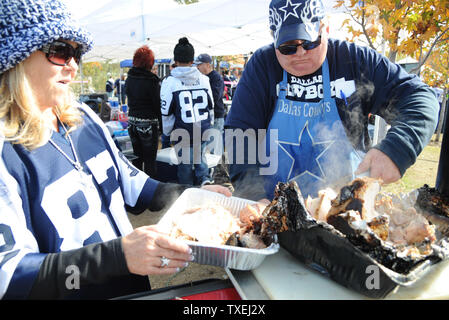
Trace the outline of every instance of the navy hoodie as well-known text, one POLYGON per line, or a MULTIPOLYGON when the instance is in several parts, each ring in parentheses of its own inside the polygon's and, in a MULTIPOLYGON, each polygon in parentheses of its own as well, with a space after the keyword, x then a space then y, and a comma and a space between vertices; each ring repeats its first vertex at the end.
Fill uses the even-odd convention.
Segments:
MULTIPOLYGON (((372 49, 344 41, 329 39, 327 56, 331 86, 331 95, 335 98, 339 114, 349 139, 356 149, 365 152, 372 147, 367 129, 369 113, 383 117, 392 126, 385 138, 375 147, 385 153, 397 165, 402 175, 415 162, 418 155, 429 141, 435 129, 439 107, 438 102, 432 89, 425 84, 415 75, 409 74, 403 69, 372 49), (344 98, 335 90, 337 82, 343 82, 354 86, 352 94, 344 98)), ((231 109, 226 119, 225 128, 258 129, 266 129, 274 112, 277 95, 278 84, 282 81, 283 70, 276 57, 273 44, 258 49, 248 62, 233 98, 231 109)), ((288 76, 290 90, 288 99, 304 101, 315 101, 320 99, 319 83, 321 78, 321 68, 315 74, 302 77, 288 76), (315 86, 315 90, 309 90, 315 86)), ((238 193, 238 187, 246 185, 251 181, 252 191, 241 196, 256 199, 264 195, 261 184, 255 182, 258 164, 236 164, 235 159, 230 159, 230 175, 238 193)))

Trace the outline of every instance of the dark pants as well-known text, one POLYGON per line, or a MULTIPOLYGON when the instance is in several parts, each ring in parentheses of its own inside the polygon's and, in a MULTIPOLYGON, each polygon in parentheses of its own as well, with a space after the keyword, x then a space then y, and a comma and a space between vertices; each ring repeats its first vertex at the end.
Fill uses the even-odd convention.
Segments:
POLYGON ((156 160, 159 138, 159 124, 158 120, 150 120, 146 121, 129 121, 129 125, 128 130, 136 159, 132 161, 133 165, 137 168, 144 171, 148 175, 151 177, 156 177, 156 160))
POLYGON ((207 144, 206 142, 202 142, 200 150, 201 154, 197 155, 201 160, 199 164, 194 164, 194 149, 192 145, 190 148, 190 161, 187 163, 182 163, 178 164, 177 172, 178 178, 178 183, 182 184, 195 185, 201 185, 206 182, 211 182, 211 178, 209 173, 209 169, 205 157, 205 151, 207 144))

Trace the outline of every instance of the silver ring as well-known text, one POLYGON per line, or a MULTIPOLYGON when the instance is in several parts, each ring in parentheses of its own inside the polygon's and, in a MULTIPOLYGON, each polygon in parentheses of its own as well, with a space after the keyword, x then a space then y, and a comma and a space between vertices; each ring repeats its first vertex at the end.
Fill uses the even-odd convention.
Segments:
POLYGON ((160 258, 161 262, 160 268, 164 268, 164 267, 168 266, 168 265, 170 261, 170 259, 169 259, 164 256, 163 256, 160 258))

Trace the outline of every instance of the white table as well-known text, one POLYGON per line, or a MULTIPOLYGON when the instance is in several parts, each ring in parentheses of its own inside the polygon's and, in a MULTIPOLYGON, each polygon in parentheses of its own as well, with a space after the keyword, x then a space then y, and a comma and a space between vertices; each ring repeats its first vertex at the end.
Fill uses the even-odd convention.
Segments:
MULTIPOLYGON (((237 290, 243 299, 260 299, 287 300, 352 300, 369 298, 343 286, 305 266, 284 249, 280 248, 279 252, 266 258, 257 269, 250 271, 240 271, 225 269, 237 290)), ((444 261, 434 266, 433 270, 424 276, 411 287, 399 287, 389 294, 385 299, 389 300, 410 299, 449 299, 449 261, 444 261)))

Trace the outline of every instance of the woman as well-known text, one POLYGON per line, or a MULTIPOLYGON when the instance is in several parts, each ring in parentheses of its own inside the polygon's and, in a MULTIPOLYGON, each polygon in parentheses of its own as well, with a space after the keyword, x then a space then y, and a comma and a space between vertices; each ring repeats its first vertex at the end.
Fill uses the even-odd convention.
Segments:
MULTIPOLYGON (((0 23, 0 142, 0 286, 0 298, 9 299, 111 298, 150 289, 147 274, 172 274, 192 260, 190 248, 184 243, 168 237, 153 226, 144 226, 133 231, 126 212, 139 213, 147 208, 158 210, 184 190, 186 186, 159 183, 133 167, 117 149, 105 126, 89 107, 76 103, 68 86, 75 77, 81 56, 91 48, 91 38, 72 21, 64 5, 60 1, 0 0, 0 12, 9 12, 0 23)), ((209 186, 205 188, 230 195, 226 189, 218 186, 209 186)))
POLYGON ((154 53, 145 45, 135 51, 133 59, 133 67, 129 70, 128 77, 125 84, 125 91, 128 98, 129 112, 128 116, 129 126, 128 130, 133 147, 134 153, 138 158, 132 161, 136 167, 144 170, 150 177, 155 177, 156 173, 156 158, 159 139, 160 117, 161 119, 160 106, 160 79, 151 71, 154 64, 154 53))

